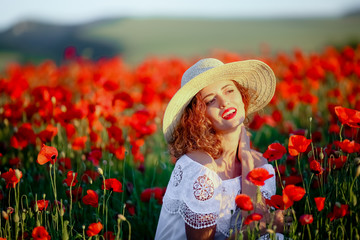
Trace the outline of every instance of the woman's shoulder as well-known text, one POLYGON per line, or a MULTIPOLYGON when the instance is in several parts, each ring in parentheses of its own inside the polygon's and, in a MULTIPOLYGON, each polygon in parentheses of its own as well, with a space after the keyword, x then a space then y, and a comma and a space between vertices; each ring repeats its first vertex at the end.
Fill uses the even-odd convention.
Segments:
POLYGON ((190 159, 204 166, 208 166, 209 165, 213 162, 213 158, 208 154, 204 152, 200 151, 193 151, 186 154, 190 159))
POLYGON ((254 163, 255 167, 260 167, 266 164, 268 164, 268 163, 267 159, 263 157, 263 154, 253 149, 251 151, 252 157, 253 155, 254 163))
POLYGON ((215 170, 212 166, 213 166, 213 158, 209 155, 203 152, 198 151, 194 151, 194 152, 187 153, 178 159, 175 166, 175 169, 182 169, 185 175, 186 174, 188 179, 196 179, 200 176, 204 176, 205 175, 214 181, 218 182, 219 178, 215 170))

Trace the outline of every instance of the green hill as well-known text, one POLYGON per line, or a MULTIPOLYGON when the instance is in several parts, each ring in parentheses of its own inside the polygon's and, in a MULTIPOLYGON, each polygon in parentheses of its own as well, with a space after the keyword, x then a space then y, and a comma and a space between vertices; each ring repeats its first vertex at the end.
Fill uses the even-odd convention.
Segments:
POLYGON ((46 58, 50 58, 61 62, 64 50, 68 45, 75 46, 78 50, 79 54, 83 54, 90 58, 95 59, 120 55, 130 64, 138 63, 148 56, 174 56, 186 57, 205 56, 215 49, 221 49, 246 54, 259 54, 263 44, 268 45, 273 53, 281 51, 289 52, 295 48, 299 48, 306 52, 320 51, 327 45, 341 46, 347 44, 355 45, 360 42, 360 16, 356 16, 332 19, 317 18, 311 19, 176 19, 148 18, 126 19, 113 19, 69 27, 30 22, 21 23, 0 34, 0 67, 12 60, 23 61, 40 61, 46 58))

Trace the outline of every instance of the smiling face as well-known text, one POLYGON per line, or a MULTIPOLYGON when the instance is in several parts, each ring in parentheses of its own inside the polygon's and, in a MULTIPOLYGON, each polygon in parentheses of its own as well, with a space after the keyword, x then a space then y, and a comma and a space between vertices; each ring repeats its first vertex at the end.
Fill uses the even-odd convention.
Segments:
POLYGON ((245 119, 245 109, 243 100, 240 92, 232 80, 224 80, 212 84, 202 89, 200 92, 201 97, 204 101, 206 105, 206 116, 212 123, 214 128, 217 133, 224 133, 232 131, 241 125, 245 119))

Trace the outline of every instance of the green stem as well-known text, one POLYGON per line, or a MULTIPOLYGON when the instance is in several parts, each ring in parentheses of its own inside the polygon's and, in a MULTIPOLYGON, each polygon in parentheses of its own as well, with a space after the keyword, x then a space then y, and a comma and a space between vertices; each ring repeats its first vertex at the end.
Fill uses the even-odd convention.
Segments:
POLYGON ((126 221, 128 224, 129 230, 128 239, 131 240, 131 225, 129 221, 127 219, 126 221))
POLYGON ((284 189, 283 182, 282 184, 281 176, 278 165, 277 160, 275 160, 275 163, 277 171, 279 178, 280 184, 282 189, 284 189))
POLYGON ((340 131, 339 132, 340 142, 342 142, 342 134, 343 126, 345 125, 341 124, 340 131))
POLYGON ((311 240, 311 233, 309 224, 307 224, 307 229, 309 237, 308 239, 311 240))

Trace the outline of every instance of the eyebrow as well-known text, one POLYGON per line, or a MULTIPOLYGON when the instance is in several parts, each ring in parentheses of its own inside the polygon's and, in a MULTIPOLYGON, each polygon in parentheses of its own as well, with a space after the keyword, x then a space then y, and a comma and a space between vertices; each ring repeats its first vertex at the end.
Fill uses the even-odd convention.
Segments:
MULTIPOLYGON (((203 96, 203 100, 212 95, 214 95, 214 93, 210 93, 204 97, 203 96)), ((229 86, 233 86, 230 84, 228 84, 224 86, 220 89, 222 90, 228 87, 229 86)))

